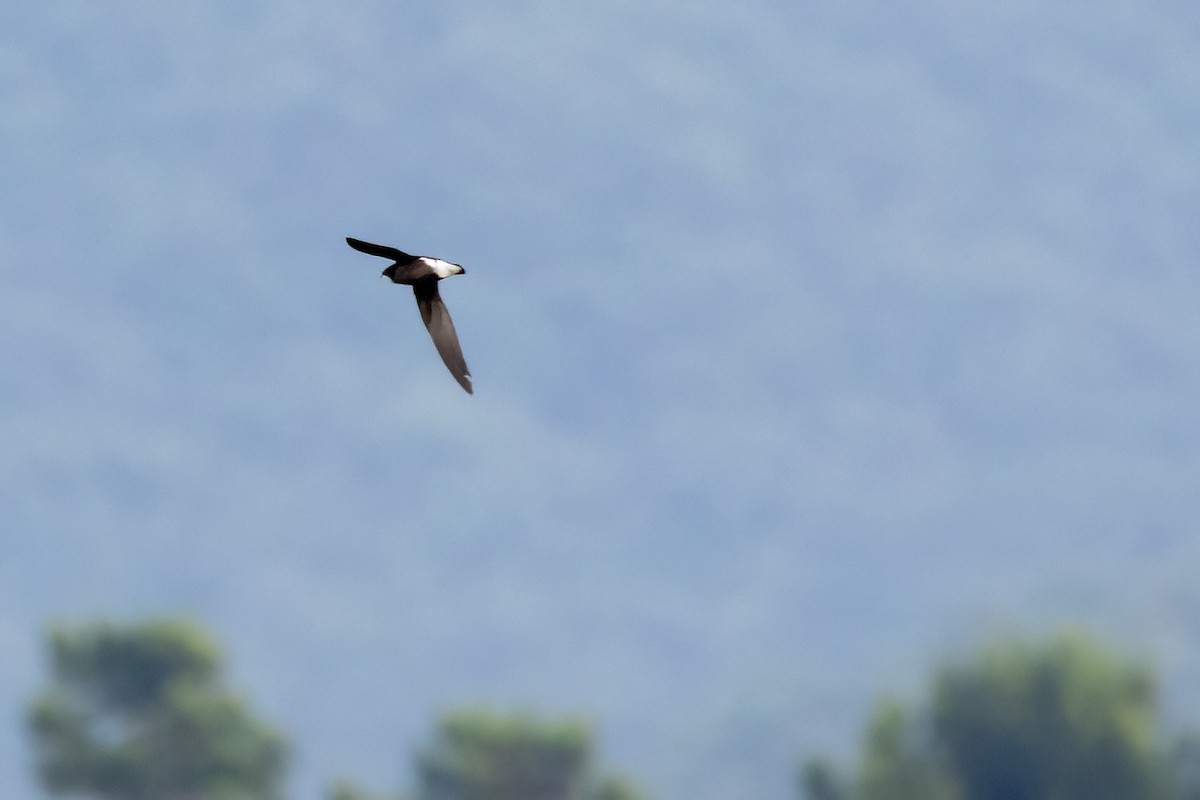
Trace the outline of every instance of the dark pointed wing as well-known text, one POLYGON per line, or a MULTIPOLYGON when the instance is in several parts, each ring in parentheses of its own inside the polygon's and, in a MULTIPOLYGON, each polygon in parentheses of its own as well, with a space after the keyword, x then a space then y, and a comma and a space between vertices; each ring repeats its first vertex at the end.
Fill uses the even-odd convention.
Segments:
POLYGON ((436 279, 418 281, 413 287, 422 318, 444 363, 461 386, 469 394, 473 394, 470 375, 450 315, 439 294, 436 279))
POLYGON ((346 237, 347 243, 353 248, 361 252, 373 255, 392 259, 401 262, 412 261, 414 257, 406 253, 395 248, 371 243, 348 237, 346 237))

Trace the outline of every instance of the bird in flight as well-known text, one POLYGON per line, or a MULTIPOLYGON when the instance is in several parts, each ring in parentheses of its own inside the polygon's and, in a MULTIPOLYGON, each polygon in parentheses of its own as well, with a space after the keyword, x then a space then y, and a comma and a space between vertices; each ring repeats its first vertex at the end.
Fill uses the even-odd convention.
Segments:
POLYGON ((456 380, 468 394, 473 394, 471 379, 451 317, 439 294, 438 282, 444 278, 466 273, 461 265, 428 256, 414 256, 394 248, 370 243, 349 237, 345 240, 354 249, 372 255, 391 259, 395 262, 381 273, 395 283, 412 286, 422 319, 443 361, 456 380))

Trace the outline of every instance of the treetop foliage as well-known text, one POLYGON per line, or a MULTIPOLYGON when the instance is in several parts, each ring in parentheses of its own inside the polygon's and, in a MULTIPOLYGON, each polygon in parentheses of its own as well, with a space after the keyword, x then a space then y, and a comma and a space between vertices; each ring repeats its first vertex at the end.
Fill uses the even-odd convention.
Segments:
POLYGON ((54 677, 58 686, 99 709, 130 714, 145 711, 161 701, 171 686, 183 682, 198 685, 209 685, 219 677, 221 652, 204 631, 194 624, 180 619, 149 620, 129 629, 107 621, 81 627, 56 627, 51 632, 51 654, 54 677))
POLYGON ((52 683, 33 702, 29 718, 42 785, 52 794, 81 795, 112 800, 272 800, 280 796, 287 751, 283 736, 252 716, 244 704, 221 685, 221 653, 197 626, 177 619, 122 626, 105 622, 55 629, 51 635, 52 683))
POLYGON ((950 766, 970 799, 995 800, 1028 797, 1090 798, 1094 800, 1161 797, 1164 789, 1154 777, 1162 772, 1163 748, 1157 724, 1157 688, 1153 674, 1146 665, 1112 654, 1084 635, 1068 633, 1040 646, 1011 641, 987 650, 974 662, 944 668, 933 682, 932 723, 950 766))
POLYGON ((969 658, 942 666, 933 676, 928 707, 912 709, 892 700, 880 703, 866 733, 860 765, 853 780, 842 779, 826 761, 810 761, 802 776, 808 800, 1132 800, 1176 800, 1195 797, 1196 781, 1186 773, 1198 761, 1186 738, 1172 743, 1162 733, 1157 714, 1157 688, 1153 673, 1143 662, 1109 651, 1085 635, 1070 631, 1042 642, 1005 641, 969 658))
POLYGON ((580 720, 542 721, 527 713, 499 714, 483 707, 449 712, 443 719, 432 746, 418 757, 421 800, 583 800, 592 743, 589 725, 580 720))

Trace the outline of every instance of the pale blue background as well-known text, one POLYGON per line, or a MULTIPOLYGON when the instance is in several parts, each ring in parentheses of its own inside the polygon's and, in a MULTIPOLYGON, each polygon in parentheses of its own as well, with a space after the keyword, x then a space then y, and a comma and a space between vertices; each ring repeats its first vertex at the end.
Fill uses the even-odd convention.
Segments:
POLYGON ((575 2, 4 2, 0 16, 0 797, 34 795, 22 709, 46 675, 42 644, 47 621, 195 614, 227 648, 235 686, 295 740, 294 797, 314 800, 339 773, 381 789, 408 786, 408 762, 442 708, 473 701, 591 714, 600 728, 605 763, 629 771, 660 800, 787 799, 801 755, 852 753, 871 704, 885 691, 915 697, 931 666, 1001 631, 1038 632, 1077 622, 1161 666, 1170 720, 1200 724, 1200 12, 1196 2, 575 2), (378 277, 384 264, 345 247, 346 234, 463 262, 469 274, 443 284, 478 390, 468 398, 439 363, 408 293, 378 277))

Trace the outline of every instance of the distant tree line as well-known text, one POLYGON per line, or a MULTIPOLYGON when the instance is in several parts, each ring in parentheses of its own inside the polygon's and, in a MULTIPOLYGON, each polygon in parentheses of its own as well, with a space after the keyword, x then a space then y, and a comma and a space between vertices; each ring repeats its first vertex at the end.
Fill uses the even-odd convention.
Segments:
MULTIPOLYGON (((1006 642, 935 670, 926 704, 912 707, 893 700, 880 702, 868 726, 857 765, 845 769, 819 758, 803 763, 798 795, 806 800, 1200 800, 1200 738, 1167 736, 1159 719, 1155 675, 1147 664, 1120 657, 1082 634, 1069 633, 1045 642, 1006 642)), ((289 752, 284 735, 257 717, 225 684, 222 654, 210 637, 192 622, 172 618, 127 625, 98 623, 56 628, 50 633, 51 677, 48 685, 31 703, 28 720, 42 786, 50 795, 108 800, 274 800, 282 798, 289 752)), ((645 797, 625 778, 597 771, 592 727, 578 719, 551 719, 475 708, 446 713, 416 758, 416 785, 406 794, 370 794, 344 781, 329 789, 328 800, 638 800, 645 797)))
POLYGON ((858 766, 844 774, 826 760, 808 760, 801 772, 802 794, 809 800, 1200 800, 1200 747, 1195 736, 1170 737, 1161 729, 1155 676, 1148 664, 1119 657, 1081 633, 1069 632, 1040 644, 1014 641, 998 644, 963 662, 946 664, 934 673, 927 705, 913 708, 893 700, 880 702, 867 729, 858 766))
MULTIPOLYGON (((191 621, 172 619, 125 625, 98 623, 53 629, 50 636, 51 684, 32 701, 28 719, 42 787, 51 795, 109 800, 275 800, 283 797, 288 748, 283 734, 261 720, 226 686, 221 653, 210 637, 191 621)), ((580 719, 542 720, 525 713, 502 714, 485 709, 463 709, 448 713, 440 722, 429 744, 417 757, 417 785, 411 795, 369 794, 344 781, 329 791, 330 800, 637 800, 643 797, 622 777, 597 773, 594 766, 594 741, 590 726, 580 719)))

